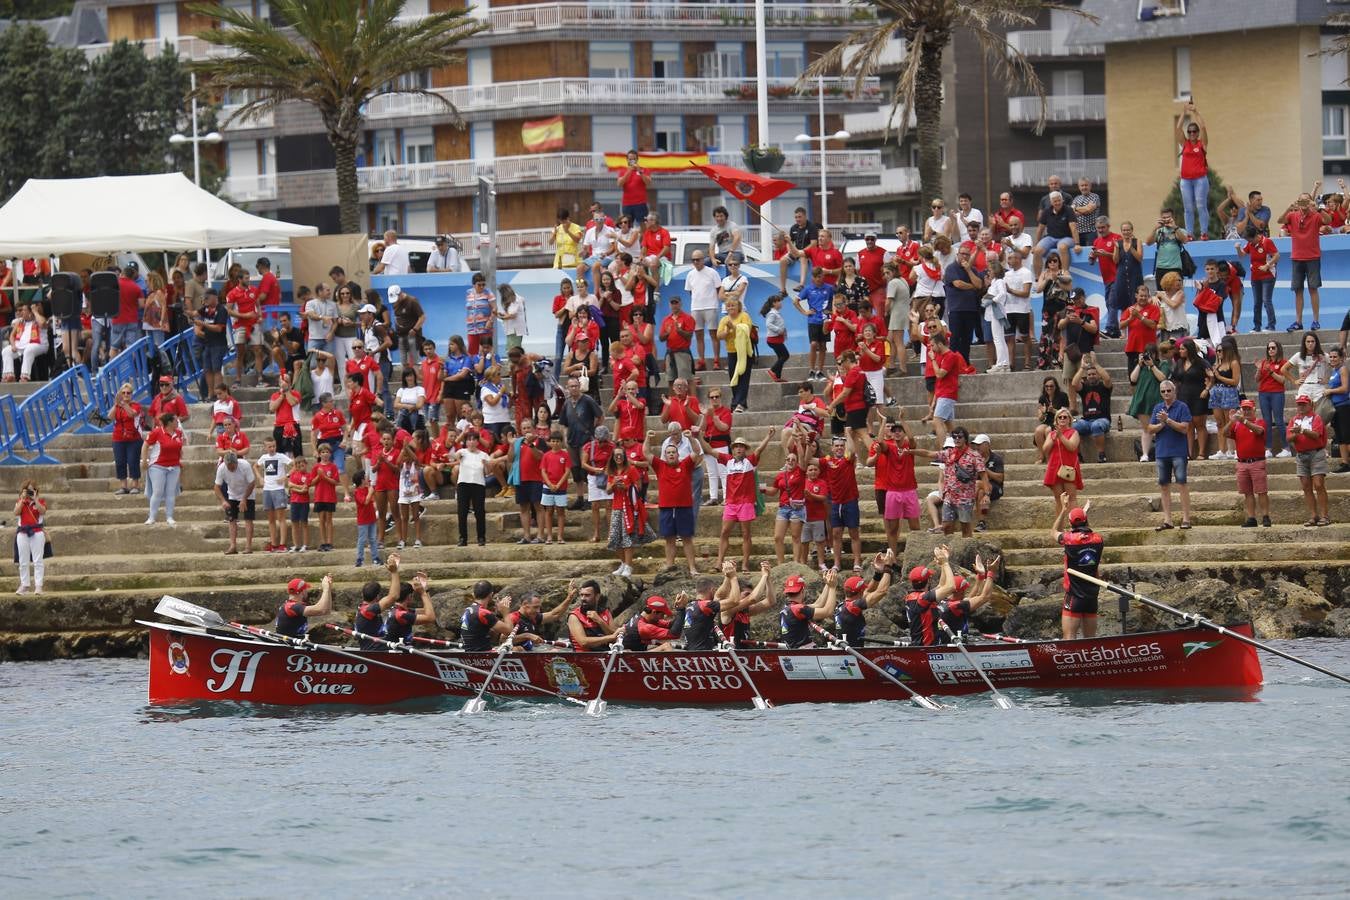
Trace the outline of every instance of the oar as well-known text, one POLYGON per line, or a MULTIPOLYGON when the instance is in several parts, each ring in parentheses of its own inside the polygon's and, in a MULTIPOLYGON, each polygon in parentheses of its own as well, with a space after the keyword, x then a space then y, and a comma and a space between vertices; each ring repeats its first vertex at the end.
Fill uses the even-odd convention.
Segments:
POLYGON ((519 628, 519 620, 506 639, 499 647, 497 651, 497 658, 494 662, 477 695, 473 698, 467 701, 461 710, 461 714, 470 715, 481 713, 486 706, 486 702, 483 698, 488 687, 513 644, 514 637, 519 628))
MULTIPOLYGON (((382 644, 390 649, 424 657, 431 660, 449 665, 467 672, 487 677, 490 673, 486 670, 466 664, 445 656, 441 656, 417 649, 406 644, 368 635, 360 635, 353 630, 334 623, 324 623, 328 627, 354 637, 360 637, 382 644)), ((527 682, 512 681, 511 683, 532 691, 577 705, 583 705, 583 701, 565 695, 559 692, 549 690, 527 682)))
POLYGON ((766 710, 772 708, 772 704, 763 697, 750 675, 747 668, 735 650, 733 641, 725 637, 720 628, 715 628, 715 633, 721 636, 719 650, 728 654, 735 664, 753 693, 751 701, 754 708, 758 710, 766 710))
POLYGON ((993 695, 995 705, 1002 709, 1010 709, 1015 708, 1016 704, 996 688, 988 676, 974 659, 959 638, 952 631, 945 622, 939 619, 938 624, 989 688, 993 695))
MULTIPOLYGON (((1118 607, 1121 623, 1121 633, 1124 634, 1128 633, 1129 594, 1121 593, 1118 597, 1118 607)), ((1132 568, 1127 568, 1126 573, 1127 580, 1129 581, 1129 589, 1131 593, 1134 591, 1135 583, 1135 579, 1133 575, 1132 568)))
POLYGON ((836 637, 816 623, 812 622, 812 628, 819 634, 826 639, 829 644, 837 649, 842 649, 870 668, 908 693, 913 703, 926 709, 937 710, 945 708, 943 705, 919 693, 889 672, 879 666, 848 644, 845 639, 836 637))
POLYGON ((600 685, 595 697, 585 704, 585 713, 594 717, 599 717, 603 715, 607 706, 607 702, 603 700, 603 695, 615 661, 622 650, 621 640, 615 640, 610 646, 607 660, 600 685))
POLYGON ((1127 596, 1144 604, 1179 617, 1184 621, 1191 622, 1198 626, 1211 629, 1223 636, 1231 638, 1344 682, 1350 683, 1350 677, 1333 671, 1278 649, 1268 644, 1233 631, 1196 614, 1188 613, 1130 590, 1073 569, 1068 569, 1069 574, 1108 589, 1122 596, 1127 596))

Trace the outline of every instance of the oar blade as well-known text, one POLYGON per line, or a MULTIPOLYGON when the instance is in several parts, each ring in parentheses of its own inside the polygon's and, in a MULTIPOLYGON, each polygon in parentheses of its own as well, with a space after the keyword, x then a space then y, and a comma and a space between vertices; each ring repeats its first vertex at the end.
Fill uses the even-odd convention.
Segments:
POLYGON ((916 693, 912 695, 912 702, 919 707, 931 710, 941 710, 945 708, 943 705, 921 694, 916 693))
POLYGON ((1001 694, 997 694, 994 699, 995 704, 998 708, 1007 710, 1016 708, 1016 704, 1009 698, 1005 695, 1001 694))
POLYGON ((483 712, 486 708, 486 700, 481 697, 476 697, 468 700, 461 709, 461 714, 466 715, 475 715, 483 712))
POLYGON ((757 710, 768 710, 772 708, 771 704, 761 696, 755 696, 752 700, 753 707, 757 710))
POLYGON ((169 595, 164 595, 156 606, 154 612, 159 615, 182 622, 203 627, 225 627, 228 625, 219 614, 212 610, 199 606, 169 595))
POLYGON ((595 699, 587 702, 585 706, 585 713, 590 716, 599 718, 603 716, 608 705, 607 701, 599 699, 595 699))

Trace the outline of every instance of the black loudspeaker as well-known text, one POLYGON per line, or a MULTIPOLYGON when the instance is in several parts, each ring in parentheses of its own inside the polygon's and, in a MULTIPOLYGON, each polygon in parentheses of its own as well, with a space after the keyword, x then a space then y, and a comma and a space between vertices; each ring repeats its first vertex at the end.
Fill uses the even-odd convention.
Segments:
POLYGON ((52 316, 62 319, 72 317, 80 313, 82 305, 82 283, 79 273, 59 272, 52 276, 49 296, 52 316))
POLYGON ((111 272, 95 272, 90 277, 90 299, 92 316, 101 318, 116 316, 120 310, 120 295, 118 274, 111 272))

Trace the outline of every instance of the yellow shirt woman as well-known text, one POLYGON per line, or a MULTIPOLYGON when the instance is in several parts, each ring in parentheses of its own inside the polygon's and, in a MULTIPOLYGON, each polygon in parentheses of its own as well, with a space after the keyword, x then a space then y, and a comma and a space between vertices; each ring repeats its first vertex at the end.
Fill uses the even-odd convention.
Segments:
POLYGON ((569 221, 564 221, 555 226, 552 237, 556 248, 553 269, 572 269, 577 265, 578 257, 578 245, 584 234, 584 230, 577 225, 569 221))

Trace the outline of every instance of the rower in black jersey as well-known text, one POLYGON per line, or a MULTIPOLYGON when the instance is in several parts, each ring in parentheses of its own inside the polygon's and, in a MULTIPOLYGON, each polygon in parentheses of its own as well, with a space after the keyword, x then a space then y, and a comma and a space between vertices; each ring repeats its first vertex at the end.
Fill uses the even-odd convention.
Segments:
POLYGON ((689 651, 704 652, 715 650, 721 642, 723 622, 734 622, 734 617, 748 606, 748 596, 742 598, 739 591, 727 593, 727 599, 719 599, 718 594, 726 587, 728 577, 735 583, 736 563, 727 559, 722 566, 723 581, 719 582, 710 578, 702 578, 696 584, 697 598, 686 607, 683 631, 685 649, 689 651))
POLYGON ((385 637, 388 641, 410 643, 414 627, 436 624, 436 615, 432 605, 426 574, 418 571, 411 585, 404 583, 400 588, 400 596, 386 618, 385 629, 385 637), (414 608, 413 598, 420 599, 420 608, 414 608))
POLYGON ((1064 598, 1061 617, 1062 635, 1065 640, 1095 637, 1097 633, 1099 586, 1093 583, 1069 574, 1069 568, 1096 577, 1104 554, 1104 537, 1092 529, 1088 522, 1089 501, 1081 508, 1068 508, 1067 494, 1063 494, 1052 530, 1056 540, 1064 549, 1064 598), (1060 531, 1066 516, 1069 524, 1069 531, 1060 531))
POLYGON ((301 637, 307 632, 307 619, 311 617, 328 614, 332 611, 332 575, 324 575, 321 584, 321 595, 318 603, 312 605, 307 602, 313 587, 303 579, 298 577, 291 579, 287 586, 287 598, 278 609, 275 626, 277 633, 292 637, 301 637))
POLYGON ((826 573, 824 586, 818 598, 819 606, 805 603, 805 581, 800 575, 792 575, 787 578, 783 587, 785 598, 780 613, 780 642, 794 648, 811 645, 813 641, 811 623, 830 620, 834 613, 837 595, 838 571, 833 569, 826 573))
POLYGON ((567 619, 568 635, 574 650, 579 652, 603 649, 621 638, 621 634, 615 626, 608 609, 601 609, 603 597, 599 583, 593 579, 582 583, 578 593, 578 606, 570 612, 567 619))
POLYGON ((774 604, 770 575, 771 567, 767 561, 761 561, 761 580, 749 591, 736 575, 734 564, 730 564, 730 572, 724 563, 724 579, 714 596, 720 604, 718 623, 723 638, 732 642, 735 649, 745 649, 751 646, 750 633, 752 616, 771 609, 774 604))
POLYGON ((490 581, 482 580, 474 584, 473 593, 475 601, 466 608, 461 617, 461 640, 464 651, 485 652, 493 650, 512 630, 505 620, 510 610, 510 597, 497 597, 494 585, 490 581))
POLYGON ((837 606, 834 614, 836 630, 854 648, 863 648, 866 628, 865 614, 868 608, 878 605, 887 595, 895 570, 895 551, 888 551, 884 554, 877 554, 873 561, 873 572, 870 582, 855 574, 844 582, 844 599, 837 606))
POLYGON ((663 652, 675 649, 672 642, 681 636, 685 618, 684 613, 689 601, 688 595, 682 591, 676 596, 673 608, 664 598, 656 595, 647 598, 641 611, 624 625, 622 641, 625 650, 663 652))
POLYGON ((369 637, 358 637, 360 649, 365 650, 383 649, 383 645, 367 638, 372 637, 384 638, 386 633, 385 613, 399 598, 401 586, 399 567, 400 559, 399 554, 390 554, 386 561, 386 567, 390 574, 390 583, 388 591, 381 597, 381 590, 378 581, 372 579, 362 586, 362 599, 356 610, 353 628, 359 636, 363 635, 369 637))
POLYGON ((995 556, 986 569, 980 555, 976 554, 975 560, 976 584, 975 592, 969 597, 965 596, 966 590, 970 587, 969 582, 959 576, 953 578, 955 590, 945 603, 940 617, 954 634, 968 635, 972 614, 990 601, 994 584, 995 573, 1001 557, 995 556))
POLYGON ((906 596, 905 602, 910 628, 911 646, 937 646, 943 642, 939 623, 945 608, 945 602, 954 592, 954 581, 949 559, 949 550, 945 545, 934 548, 934 560, 940 568, 940 581, 935 587, 929 587, 931 579, 936 573, 926 566, 915 566, 909 574, 911 590, 906 596))
POLYGON ((536 593, 528 593, 519 601, 517 609, 509 615, 509 623, 515 631, 514 642, 520 649, 529 651, 549 642, 544 636, 545 626, 562 620, 572 605, 577 593, 577 581, 573 579, 563 600, 547 612, 542 612, 542 600, 536 593))

